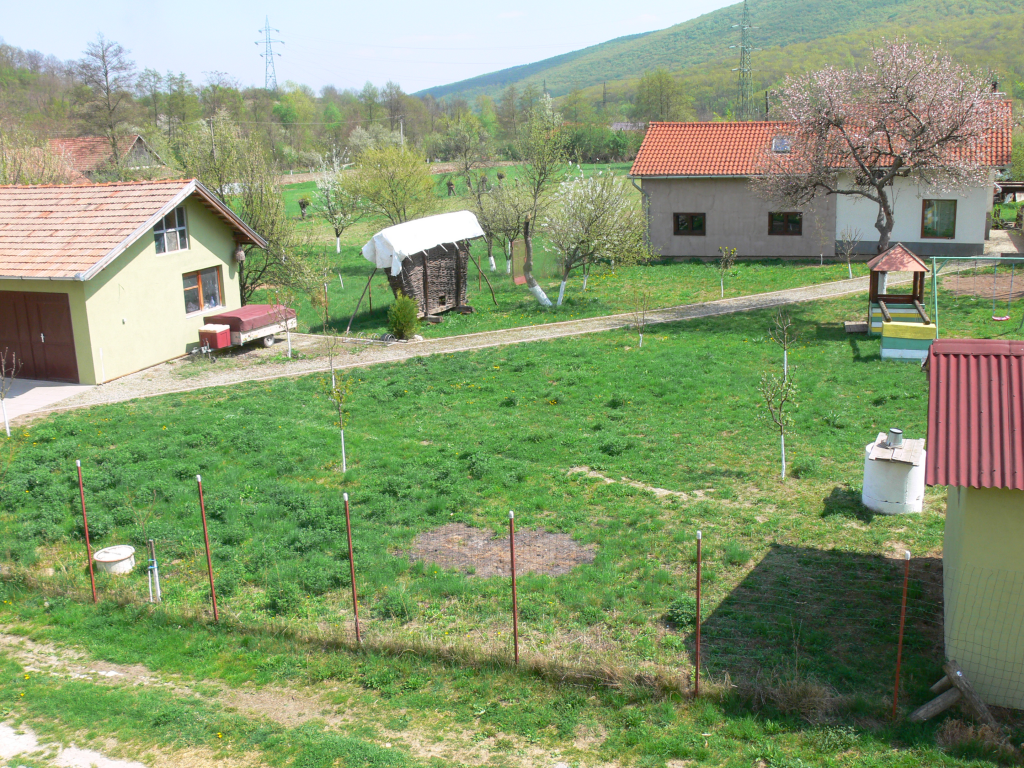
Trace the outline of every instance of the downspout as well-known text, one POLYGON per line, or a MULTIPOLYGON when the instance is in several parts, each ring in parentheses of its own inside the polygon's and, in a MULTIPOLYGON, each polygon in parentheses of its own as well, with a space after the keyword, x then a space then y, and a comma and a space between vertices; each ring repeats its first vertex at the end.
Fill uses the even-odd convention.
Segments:
POLYGON ((649 195, 636 181, 636 177, 629 175, 630 183, 642 194, 642 203, 644 210, 645 218, 647 226, 646 231, 646 243, 649 249, 651 248, 651 228, 650 205, 649 195))

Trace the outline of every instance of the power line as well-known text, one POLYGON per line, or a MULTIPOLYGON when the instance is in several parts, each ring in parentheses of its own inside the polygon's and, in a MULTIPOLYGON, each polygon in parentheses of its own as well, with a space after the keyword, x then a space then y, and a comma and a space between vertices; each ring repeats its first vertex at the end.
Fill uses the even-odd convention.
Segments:
POLYGON ((281 56, 273 51, 272 45, 276 43, 284 45, 284 41, 271 38, 271 32, 280 32, 280 30, 269 27, 269 17, 267 16, 265 20, 265 28, 257 31, 266 35, 264 41, 255 41, 258 46, 262 42, 265 46, 265 52, 261 55, 265 60, 266 67, 265 80, 265 89, 269 91, 276 92, 278 88, 274 60, 274 56, 281 56))
POLYGON ((741 41, 739 46, 734 45, 729 48, 740 48, 740 66, 731 70, 739 73, 739 105, 738 116, 740 120, 750 120, 756 117, 753 96, 751 59, 750 52, 761 49, 751 47, 749 31, 757 28, 750 25, 748 0, 744 0, 741 23, 730 28, 740 29, 741 41))

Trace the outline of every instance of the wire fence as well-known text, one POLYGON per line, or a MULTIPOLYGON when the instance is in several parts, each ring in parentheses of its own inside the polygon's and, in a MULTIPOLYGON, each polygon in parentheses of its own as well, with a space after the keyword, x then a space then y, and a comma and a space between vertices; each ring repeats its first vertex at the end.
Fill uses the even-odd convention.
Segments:
MULTIPOLYGON (((344 494, 344 516, 328 529, 311 528, 305 550, 310 569, 298 577, 301 591, 316 593, 342 637, 365 645, 430 649, 449 654, 462 650, 514 663, 547 664, 598 678, 661 680, 691 691, 701 683, 747 685, 784 678, 814 681, 838 695, 892 696, 894 712, 902 681, 936 682, 945 658, 956 658, 986 702, 1007 706, 1024 706, 1024 573, 970 567, 944 576, 942 560, 936 557, 898 557, 775 543, 752 563, 744 561, 739 580, 721 576, 730 548, 694 531, 692 555, 681 562, 654 550, 643 555, 649 565, 637 572, 616 569, 615 554, 561 532, 523 526, 509 513, 507 525, 488 530, 453 521, 403 537, 399 525, 388 527, 393 543, 383 548, 356 523, 363 511, 344 494), (699 547, 716 552, 710 563, 699 547), (665 612, 665 593, 674 596, 665 612)), ((198 595, 197 574, 209 579, 211 618, 240 615, 231 567, 215 550, 223 536, 211 537, 200 477, 196 477, 202 537, 189 589, 198 595)), ((160 600, 159 545, 150 548, 147 576, 150 600, 160 600)), ((163 594, 186 588, 174 567, 163 570, 163 594)), ((84 533, 89 529, 85 491, 79 486, 84 533)), ((287 600, 273 591, 288 585, 266 586, 270 603, 287 600)))

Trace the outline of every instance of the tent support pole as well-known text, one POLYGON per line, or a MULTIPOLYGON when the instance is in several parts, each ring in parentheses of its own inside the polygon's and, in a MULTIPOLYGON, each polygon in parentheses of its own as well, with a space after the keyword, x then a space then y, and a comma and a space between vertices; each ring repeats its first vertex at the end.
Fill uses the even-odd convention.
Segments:
POLYGON ((347 327, 346 330, 346 336, 350 332, 352 324, 360 306, 363 297, 366 293, 372 279, 376 275, 377 268, 375 268, 371 274, 353 312, 347 327))
POLYGON ((489 280, 482 270, 478 259, 472 255, 468 248, 468 242, 466 242, 466 250, 469 257, 477 267, 480 275, 488 285, 494 305, 497 306, 497 304, 493 288, 489 280))

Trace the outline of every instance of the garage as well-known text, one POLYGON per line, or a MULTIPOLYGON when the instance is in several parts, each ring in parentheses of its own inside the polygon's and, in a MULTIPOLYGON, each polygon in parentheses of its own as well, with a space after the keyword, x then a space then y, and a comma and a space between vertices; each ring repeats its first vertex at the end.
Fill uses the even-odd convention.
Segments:
POLYGON ((7 350, 14 353, 21 362, 18 378, 78 383, 79 378, 69 297, 62 293, 47 293, 0 291, 0 352, 7 350))

